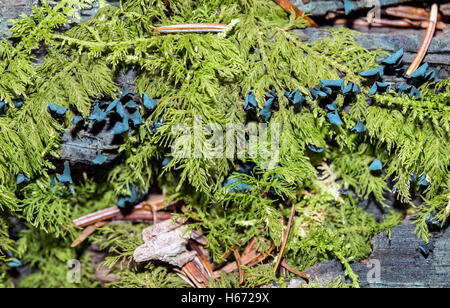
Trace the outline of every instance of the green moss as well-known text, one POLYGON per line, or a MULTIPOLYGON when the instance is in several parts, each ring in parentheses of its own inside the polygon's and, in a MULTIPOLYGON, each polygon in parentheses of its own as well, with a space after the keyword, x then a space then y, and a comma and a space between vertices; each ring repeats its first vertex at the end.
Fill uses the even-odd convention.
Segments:
MULTIPOLYGON (((283 227, 279 220, 290 216, 286 205, 294 204, 297 214, 285 254, 294 267, 302 269, 321 261, 336 258, 342 262, 356 287, 357 278, 347 263, 352 259, 362 259, 370 254, 370 240, 377 233, 390 228, 400 221, 400 215, 391 213, 381 224, 357 207, 357 200, 350 196, 339 195, 339 186, 353 189, 359 198, 375 197, 382 204, 388 178, 396 177, 399 200, 409 202, 418 191, 418 185, 409 183, 411 174, 427 174, 432 181, 423 194, 425 201, 417 210, 417 230, 420 236, 428 238, 426 218, 435 212, 441 223, 448 218, 449 123, 450 80, 425 84, 419 100, 393 95, 375 95, 370 105, 365 101, 369 90, 358 73, 377 66, 377 59, 383 52, 369 52, 354 42, 353 31, 343 28, 333 29, 324 40, 307 43, 288 30, 305 27, 305 21, 288 15, 273 1, 259 0, 188 0, 168 1, 172 13, 168 15, 162 0, 140 0, 122 1, 119 8, 103 6, 95 16, 64 32, 59 30, 76 14, 79 7, 87 7, 91 0, 63 1, 52 7, 45 3, 30 16, 13 21, 12 31, 16 44, 3 40, 0 44, 0 100, 8 104, 7 111, 0 111, 0 269, 5 268, 6 251, 16 251, 24 263, 38 270, 21 282, 21 286, 71 287, 66 278, 68 260, 79 259, 84 264, 82 286, 97 286, 85 244, 75 250, 68 248, 78 232, 69 223, 75 218, 115 204, 117 195, 132 183, 146 188, 158 184, 170 198, 184 201, 194 227, 201 227, 209 242, 208 247, 215 265, 224 261, 222 255, 230 246, 240 243, 239 250, 253 237, 258 237, 257 248, 267 250, 267 239, 280 246, 283 227), (74 184, 75 196, 65 187, 57 185, 53 194, 49 175, 54 173, 53 158, 58 157, 61 130, 67 126, 71 114, 80 113, 86 118, 95 99, 113 99, 118 91, 115 77, 121 69, 137 71, 136 91, 158 99, 158 106, 141 127, 125 137, 120 150, 124 160, 112 170, 74 184), (228 193, 221 184, 237 167, 237 159, 175 158, 165 168, 160 165, 175 138, 171 133, 173 127, 182 122, 193 128, 195 115, 202 117, 204 123, 214 122, 225 128, 226 123, 245 123, 244 98, 247 89, 252 89, 261 109, 265 92, 275 89, 279 95, 279 111, 273 113, 269 124, 280 123, 284 129, 280 144, 280 164, 268 171, 261 166, 261 157, 247 159, 257 166, 252 174, 231 176, 252 187, 247 193, 228 193), (343 75, 346 82, 355 82, 362 91, 350 105, 350 113, 343 112, 345 98, 339 94, 335 100, 344 124, 338 127, 329 123, 320 103, 312 98, 307 88, 317 86, 322 79, 337 79, 343 75), (161 35, 149 30, 150 25, 200 22, 229 23, 237 19, 234 29, 223 35, 198 33, 161 35), (283 95, 284 91, 298 89, 308 100, 298 113, 283 95), (6 221, 11 215, 20 218, 27 223, 18 240, 11 238, 6 221), (70 109, 67 119, 58 122, 46 111, 49 101, 70 109), (371 172, 368 166, 374 158, 379 158, 386 167, 384 176, 371 172), (34 66, 32 52, 45 45, 47 52, 42 65, 34 66), (350 133, 357 120, 362 120, 368 129, 366 134, 350 133), (151 123, 163 115, 165 122, 155 135, 150 133, 151 123), (23 172, 32 181, 23 187, 15 184, 18 172, 23 172), (327 147, 322 154, 312 153, 307 146, 327 147), (13 100, 24 101, 22 108, 14 108, 13 100)), ((88 240, 111 253, 104 263, 112 268, 120 261, 120 280, 111 287, 180 286, 185 285, 163 265, 150 263, 140 267, 129 264, 134 250, 141 242, 140 233, 144 225, 124 223, 101 228, 88 240)), ((276 280, 271 268, 272 259, 268 258, 264 265, 244 270, 254 278, 243 285, 250 287, 276 280)), ((215 281, 214 286, 237 286, 236 274, 215 281)), ((0 283, 9 284, 9 272, 1 270, 0 283)))

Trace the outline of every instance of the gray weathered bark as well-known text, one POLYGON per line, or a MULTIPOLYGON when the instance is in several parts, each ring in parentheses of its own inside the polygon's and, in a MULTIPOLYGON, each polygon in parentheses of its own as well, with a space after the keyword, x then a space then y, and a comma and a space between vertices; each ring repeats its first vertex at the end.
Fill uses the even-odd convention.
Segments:
MULTIPOLYGON (((11 19, 15 19, 19 18, 21 14, 31 15, 32 10, 33 6, 40 6, 40 0, 0 0, 0 39, 6 38, 11 35, 9 28, 11 25, 8 20, 11 19)), ((81 10, 80 15, 82 20, 90 18, 94 16, 98 10, 98 6, 95 1, 92 8, 87 10, 81 10)), ((118 0, 106 0, 108 4, 117 6, 119 2, 118 0)), ((74 19, 74 24, 78 23, 74 19)), ((52 1, 47 1, 50 3, 52 1)))
MULTIPOLYGON (((357 32, 355 40, 365 48, 372 51, 378 49, 392 53, 402 48, 405 50, 403 61, 406 65, 410 64, 413 60, 422 43, 423 37, 419 31, 417 34, 409 33, 403 34, 399 31, 394 34, 390 33, 366 32, 357 32)), ((437 69, 439 78, 444 79, 449 77, 450 55, 450 35, 440 35, 433 38, 424 61, 429 63, 431 67, 437 69)), ((302 30, 293 30, 303 40, 310 42, 323 39, 324 36, 328 35, 326 29, 318 29, 309 28, 302 30)))
MULTIPOLYGON (((366 260, 352 264, 352 269, 358 274, 360 287, 371 288, 389 287, 393 288, 414 287, 450 287, 450 232, 448 228, 435 233, 430 242, 434 244, 434 248, 427 257, 420 250, 420 245, 426 244, 414 234, 414 225, 411 225, 411 220, 407 220, 391 229, 391 240, 385 232, 379 234, 372 240, 373 251, 370 257, 366 260), (377 264, 379 264, 379 277, 376 276, 377 264)), ((313 282, 319 282, 320 286, 325 286, 337 278, 350 282, 344 278, 344 271, 341 264, 336 260, 332 260, 319 263, 304 272, 310 274, 313 282)), ((289 280, 289 287, 302 287, 306 281, 298 278, 289 280)))
POLYGON ((15 19, 19 17, 23 13, 29 15, 32 11, 32 7, 40 2, 39 0, 0 0, 0 39, 8 37, 10 34, 9 27, 10 25, 8 21, 10 19, 15 19))

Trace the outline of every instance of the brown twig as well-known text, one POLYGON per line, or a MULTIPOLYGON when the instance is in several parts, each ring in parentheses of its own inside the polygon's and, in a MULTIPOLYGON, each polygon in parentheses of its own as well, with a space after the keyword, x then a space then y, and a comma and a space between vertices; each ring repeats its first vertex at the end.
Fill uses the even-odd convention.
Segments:
POLYGON ((150 204, 151 209, 153 216, 153 224, 157 224, 158 223, 157 208, 157 207, 152 204, 150 204))
MULTIPOLYGON (((227 259, 236 248, 236 244, 233 244, 230 248, 229 247, 222 256, 222 259, 227 259)), ((240 239, 238 242, 238 245, 240 245, 244 239, 240 239)))
MULTIPOLYGON (((388 15, 400 18, 405 18, 415 20, 419 20, 424 21, 429 19, 430 12, 429 12, 423 8, 414 7, 410 6, 400 5, 396 7, 390 7, 386 8, 385 13, 388 15)), ((437 21, 442 20, 442 16, 438 12, 437 17, 437 21)))
POLYGON ((243 256, 246 255, 250 254, 251 251, 253 251, 256 243, 256 237, 253 237, 249 244, 247 245, 242 254, 243 256))
MULTIPOLYGON (((98 222, 106 220, 111 219, 120 215, 121 215, 120 207, 114 206, 109 208, 92 213, 76 219, 71 222, 80 227, 85 227, 98 222)), ((134 211, 145 209, 149 210, 153 206, 158 209, 162 209, 165 204, 165 195, 151 195, 149 199, 135 206, 133 210, 134 211)))
POLYGON ((98 222, 110 219, 120 214, 120 209, 116 206, 109 208, 92 213, 76 219, 71 222, 75 224, 75 225, 81 227, 85 227, 98 222))
POLYGON ((437 4, 433 4, 431 8, 430 17, 430 22, 427 29, 424 39, 417 54, 412 63, 408 69, 405 75, 408 77, 418 68, 420 64, 423 60, 430 45, 434 34, 437 20, 438 7, 437 4))
POLYGON ((301 11, 293 4, 290 1, 286 0, 274 0, 277 4, 281 6, 287 13, 291 13, 292 9, 295 13, 297 18, 302 17, 307 21, 308 21, 308 26, 311 27, 315 27, 317 28, 318 26, 311 18, 307 16, 301 11))
MULTIPOLYGON (((410 27, 418 28, 422 28, 427 29, 430 23, 429 21, 414 21, 407 19, 384 19, 386 18, 375 19, 371 22, 368 21, 367 17, 364 17, 351 20, 340 18, 333 21, 333 25, 348 25, 370 27, 384 27, 407 28, 412 28, 410 27)), ((447 25, 443 22, 436 22, 436 29, 443 30, 447 25)))
POLYGON ((251 260, 247 263, 244 265, 252 266, 257 264, 265 260, 271 253, 274 250, 275 246, 272 242, 271 245, 266 253, 262 254, 260 254, 256 257, 251 260))
POLYGON ((276 272, 281 262, 282 257, 288 240, 290 231, 292 225, 293 219, 293 217, 295 213, 295 208, 294 203, 292 203, 290 215, 286 231, 283 239, 282 242, 279 253, 277 257, 277 261, 274 267, 274 272, 276 272))
POLYGON ((139 213, 133 213, 128 215, 122 216, 124 215, 117 215, 119 216, 113 218, 113 221, 133 221, 150 220, 154 222, 159 221, 171 219, 173 218, 173 215, 169 213, 141 213, 137 212, 139 213))
POLYGON ((73 248, 79 245, 93 233, 94 233, 96 229, 105 225, 109 223, 107 222, 98 222, 94 224, 89 226, 82 231, 82 232, 75 240, 71 245, 71 248, 73 248))
POLYGON ((166 220, 174 218, 170 213, 157 213, 156 211, 163 208, 165 205, 165 195, 152 195, 145 201, 135 206, 131 214, 127 215, 123 215, 117 206, 112 207, 89 214, 72 221, 72 223, 79 227, 86 227, 73 243, 71 245, 72 248, 76 247, 85 240, 98 228, 107 224, 106 220, 121 221, 152 220, 152 221, 159 220, 166 220), (153 212, 151 213, 147 213, 150 208, 153 212))
POLYGON ((239 274, 239 284, 241 285, 243 283, 244 279, 244 272, 242 268, 241 257, 239 254, 239 253, 235 248, 234 253, 235 258, 239 274))
MULTIPOLYGON (((154 222, 155 214, 146 212, 145 212, 141 211, 136 211, 131 214, 124 216, 120 214, 112 218, 113 221, 139 221, 150 220, 154 222)), ((71 245, 72 249, 80 244, 85 240, 98 228, 105 225, 111 223, 108 221, 100 221, 86 227, 73 243, 71 245)), ((165 220, 172 219, 173 215, 166 213, 156 213, 157 220, 165 220)))
POLYGON ((284 258, 282 262, 281 261, 281 266, 285 268, 287 270, 303 278, 308 280, 310 279, 310 275, 305 273, 301 272, 293 267, 292 267, 289 265, 288 264, 285 258, 284 258))
MULTIPOLYGON (((275 247, 275 246, 272 242, 271 245, 268 250, 268 251, 263 254, 262 254, 255 249, 253 248, 248 250, 247 253, 241 255, 241 265, 252 266, 258 264, 266 259, 271 253, 275 247)), ((226 265, 220 269, 214 272, 214 277, 216 278, 220 277, 220 273, 230 273, 238 269, 236 262, 231 262, 226 265)), ((247 246, 248 247, 251 245, 253 241, 247 246)))

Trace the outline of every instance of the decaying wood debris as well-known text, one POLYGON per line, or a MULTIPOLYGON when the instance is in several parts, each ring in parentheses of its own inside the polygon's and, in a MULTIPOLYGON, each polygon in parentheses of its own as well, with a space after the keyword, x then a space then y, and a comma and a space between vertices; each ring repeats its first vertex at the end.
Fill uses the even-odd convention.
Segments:
MULTIPOLYGON (((330 12, 344 11, 344 1, 328 0, 292 0, 291 2, 296 6, 302 11, 306 13, 311 14, 314 16, 324 16, 330 12)), ((383 7, 402 4, 419 3, 425 1, 409 0, 376 0, 378 1, 364 0, 355 1, 351 1, 355 6, 354 11, 366 11, 375 7, 375 5, 380 5, 380 8, 385 8, 383 7)), ((440 1, 438 0, 437 3, 444 3, 447 1, 440 1)))

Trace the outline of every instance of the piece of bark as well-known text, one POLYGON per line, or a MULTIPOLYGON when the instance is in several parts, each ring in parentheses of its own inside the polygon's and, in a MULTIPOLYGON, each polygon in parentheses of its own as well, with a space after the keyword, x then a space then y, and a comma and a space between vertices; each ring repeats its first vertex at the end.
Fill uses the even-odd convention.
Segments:
POLYGON ((118 151, 120 145, 118 141, 117 136, 110 134, 108 130, 109 126, 107 122, 100 130, 96 130, 95 124, 90 123, 86 127, 79 130, 75 130, 65 129, 61 142, 60 157, 59 159, 63 161, 69 161, 73 164, 79 164, 91 166, 94 166, 93 160, 96 158, 98 152, 99 152, 108 159, 101 165, 106 165, 114 160, 119 156, 118 151))
POLYGON ((189 284, 194 285, 194 287, 199 288, 205 288, 208 286, 210 279, 208 275, 206 270, 196 255, 193 260, 185 264, 182 269, 182 273, 190 280, 189 284))
MULTIPOLYGON (((391 229, 391 240, 385 231, 375 236, 372 242, 373 251, 369 258, 360 262, 353 262, 351 266, 354 272, 358 275, 360 286, 364 288, 387 287, 391 288, 418 287, 434 287, 445 288, 450 287, 450 232, 447 228, 434 233, 430 241, 434 245, 434 249, 426 257, 420 250, 421 245, 425 244, 414 232, 415 226, 411 224, 412 221, 408 219, 391 229), (379 279, 376 279, 375 270, 376 262, 380 265, 379 279)), ((311 275, 312 284, 318 282, 319 286, 325 286, 338 278, 348 283, 352 282, 344 276, 344 269, 338 260, 332 260, 319 263, 307 269, 305 273, 311 275)), ((302 279, 295 278, 288 281, 288 287, 302 287, 307 283, 302 279)))
POLYGON ((40 0, 0 0, 0 39, 10 37, 11 33, 9 29, 11 25, 8 20, 17 18, 23 13, 27 14, 27 15, 31 14, 33 6, 38 4, 40 0))
MULTIPOLYGON (((344 271, 340 262, 336 260, 329 261, 325 261, 318 264, 305 270, 304 273, 310 275, 310 280, 313 284, 317 283, 322 286, 327 285, 336 280, 340 278, 341 280, 345 281, 344 271)), ((297 279, 303 281, 305 280, 297 279)))
POLYGON ((352 268, 359 275, 360 287, 450 287, 450 232, 448 228, 434 234, 430 241, 434 245, 434 249, 426 256, 420 251, 420 247, 425 244, 414 232, 415 225, 411 225, 412 220, 407 220, 399 225, 391 229, 391 238, 390 240, 386 232, 379 234, 373 239, 372 244, 374 248, 372 253, 368 260, 378 260, 380 264, 380 276, 379 282, 373 279, 373 265, 368 266, 363 262, 353 264, 352 268))
POLYGON ((189 240, 192 236, 192 232, 187 230, 189 227, 178 222, 173 222, 171 219, 163 222, 153 225, 143 230, 143 236, 144 244, 137 248, 134 253, 134 259, 137 263, 152 260, 159 260, 175 266, 182 267, 187 263, 193 260, 196 254, 194 251, 188 251, 186 246, 189 240))
MULTIPOLYGON (((402 48, 404 48, 405 53, 403 58, 405 62, 411 62, 415 55, 419 49, 423 39, 422 31, 416 34, 402 34, 399 30, 394 36, 392 33, 360 32, 355 33, 356 42, 365 48, 372 51, 378 49, 392 53, 402 48)), ((450 65, 450 37, 447 35, 440 35, 434 37, 428 50, 427 55, 424 61, 436 65, 450 65)), ((306 28, 308 29, 297 30, 293 30, 301 39, 310 42, 323 39, 324 37, 329 35, 325 28, 318 29, 306 28)))

